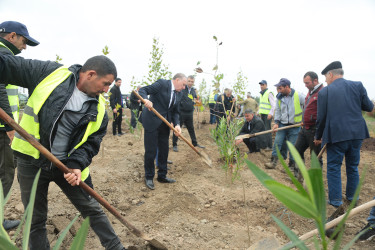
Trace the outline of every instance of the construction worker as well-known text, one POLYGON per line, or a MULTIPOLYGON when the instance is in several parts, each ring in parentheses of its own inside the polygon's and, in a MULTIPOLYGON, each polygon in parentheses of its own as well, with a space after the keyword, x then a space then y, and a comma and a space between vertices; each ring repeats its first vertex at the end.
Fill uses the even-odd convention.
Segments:
MULTIPOLYGON (((271 122, 274 115, 275 108, 276 106, 275 102, 275 98, 272 92, 268 89, 266 80, 261 80, 259 83, 261 89, 260 94, 259 115, 260 113, 261 118, 265 125, 265 130, 270 130, 271 128, 271 122)), ((271 133, 265 136, 266 150, 271 150, 272 146, 272 137, 271 133)))
POLYGON ((214 92, 216 91, 212 91, 209 97, 209 103, 210 115, 210 119, 209 123, 211 124, 215 124, 216 122, 215 110, 214 109, 216 102, 217 97, 217 93, 214 92))
MULTIPOLYGON (((32 46, 36 46, 40 43, 30 37, 26 26, 21 23, 13 21, 7 21, 0 24, 0 54, 16 55, 20 53, 27 45, 32 46)), ((14 178, 16 163, 14 159, 13 152, 10 146, 14 136, 14 130, 6 125, 0 123, 0 153, 2 156, 0 160, 0 178, 3 186, 4 196, 5 198, 7 196, 11 188, 14 178)), ((6 90, 13 118, 18 124, 19 116, 19 109, 18 86, 10 85, 10 84, 6 86, 6 90)), ((21 221, 18 220, 4 220, 3 225, 4 229, 8 230, 17 227, 21 221)))

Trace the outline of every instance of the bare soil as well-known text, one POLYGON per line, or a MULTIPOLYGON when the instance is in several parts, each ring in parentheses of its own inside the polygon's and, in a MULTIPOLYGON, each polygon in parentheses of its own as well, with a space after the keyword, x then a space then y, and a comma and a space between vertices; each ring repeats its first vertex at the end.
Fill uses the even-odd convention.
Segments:
MULTIPOLYGON (((278 217, 299 236, 315 228, 314 222, 294 214, 289 211, 263 187, 245 165, 241 171, 241 178, 233 183, 221 167, 217 147, 210 137, 209 129, 214 129, 215 125, 201 124, 196 126, 196 133, 199 144, 206 146, 204 150, 213 161, 213 166, 209 167, 202 162, 197 154, 188 147, 183 141, 179 141, 179 152, 170 151, 169 160, 173 161, 168 176, 177 180, 175 184, 162 184, 155 181, 155 190, 150 190, 145 187, 143 161, 144 152, 143 137, 139 132, 132 134, 128 130, 129 126, 124 120, 123 124, 126 134, 120 137, 111 135, 112 128, 110 123, 99 153, 94 159, 90 168, 95 189, 100 194, 123 215, 140 230, 163 243, 170 249, 253 249, 257 246, 273 249, 272 244, 265 244, 262 240, 269 239, 268 243, 284 244, 289 241, 282 231, 271 218, 271 214, 278 217)), ((78 213, 58 187, 51 182, 49 193, 49 209, 47 225, 48 237, 53 247, 61 232, 78 213)), ((367 173, 360 197, 359 205, 369 201, 375 196, 375 155, 375 139, 371 138, 364 141, 361 152, 360 173, 367 166, 367 173)), ((116 232, 125 246, 137 249, 151 249, 147 242, 135 236, 113 216, 106 211, 116 232)), ((265 169, 263 165, 270 159, 270 152, 249 154, 249 159, 279 182, 292 186, 280 164, 275 170, 265 169)), ((11 198, 5 209, 6 218, 21 218, 23 211, 18 184, 15 178, 11 198)), ((368 210, 347 221, 343 243, 348 243, 367 222, 368 210)), ((90 230, 86 242, 85 249, 103 249, 96 235, 90 230)), ((64 249, 69 247, 82 221, 81 217, 70 231, 64 242, 64 249)), ((367 242, 358 242, 351 249, 374 249, 374 240, 367 242)), ((343 191, 346 183, 345 168, 342 168, 343 191)), ((200 120, 209 120, 207 112, 200 116, 200 120)), ((241 152, 247 152, 246 145, 240 145, 241 152)), ((306 152, 306 165, 310 164, 309 153, 306 152)), ((333 208, 327 206, 327 215, 333 213, 333 208)), ((188 131, 183 128, 183 135, 189 139, 188 131)), ((327 189, 325 170, 324 166, 324 181, 327 189)), ((124 114, 129 118, 129 109, 124 114)), ((10 231, 9 235, 14 235, 14 231, 10 231)), ((19 238, 17 244, 22 245, 19 238)))

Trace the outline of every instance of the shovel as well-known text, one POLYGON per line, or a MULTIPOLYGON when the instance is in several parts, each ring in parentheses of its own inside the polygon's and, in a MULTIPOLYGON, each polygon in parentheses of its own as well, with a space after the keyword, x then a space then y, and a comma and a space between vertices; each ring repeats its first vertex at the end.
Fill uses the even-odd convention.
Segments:
MULTIPOLYGON (((206 163, 210 168, 212 164, 212 160, 203 152, 199 152, 185 137, 184 138, 181 134, 177 137, 179 137, 189 145, 200 157, 203 161, 205 163, 206 163)), ((162 116, 152 107, 149 109, 164 122, 170 128, 176 133, 178 133, 176 129, 162 116)), ((144 104, 145 102, 145 101, 137 92, 133 90, 133 92, 144 104)))
MULTIPOLYGON (((86 191, 89 195, 93 197, 103 206, 111 213, 124 225, 135 235, 149 242, 153 246, 158 249, 167 249, 164 245, 155 239, 153 239, 142 232, 136 228, 131 224, 113 207, 103 198, 96 192, 85 183, 82 181, 80 181, 79 186, 86 191)), ((4 121, 18 133, 24 138, 33 146, 37 149, 49 160, 64 173, 72 173, 72 171, 68 168, 59 160, 42 145, 37 141, 30 135, 10 117, 0 107, 0 118, 4 121)))
POLYGON ((296 124, 279 128, 274 130, 271 129, 271 130, 264 131, 252 134, 248 134, 240 135, 236 137, 235 136, 235 140, 249 138, 265 134, 273 132, 277 132, 278 131, 287 129, 291 128, 298 127, 302 126, 302 123, 297 123, 299 124, 296 124))

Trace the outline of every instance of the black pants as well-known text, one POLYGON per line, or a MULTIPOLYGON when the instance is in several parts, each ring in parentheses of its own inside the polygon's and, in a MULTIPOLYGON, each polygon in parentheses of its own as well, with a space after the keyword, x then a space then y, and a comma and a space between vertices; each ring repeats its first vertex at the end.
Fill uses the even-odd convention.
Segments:
POLYGON ((121 107, 118 111, 117 109, 117 114, 113 113, 113 121, 112 125, 113 129, 113 135, 116 135, 116 127, 119 129, 117 129, 119 134, 123 133, 121 131, 122 115, 122 109, 121 107))
POLYGON ((250 152, 251 153, 255 152, 259 152, 261 150, 257 149, 256 140, 256 138, 246 138, 244 139, 243 140, 243 141, 246 145, 248 148, 250 152))
MULTIPOLYGON (((190 137, 192 141, 193 146, 197 146, 197 142, 195 133, 194 128, 193 117, 194 113, 188 114, 180 113, 180 126, 182 127, 183 124, 185 124, 189 133, 190 137)), ((178 137, 173 134, 173 146, 177 146, 178 137)))
POLYGON ((2 183, 3 189, 4 197, 7 195, 11 188, 14 179, 15 169, 16 164, 15 164, 13 155, 13 151, 9 145, 10 141, 9 137, 5 131, 0 131, 0 179, 2 183))
POLYGON ((131 126, 134 128, 136 128, 137 121, 139 118, 141 112, 139 111, 141 110, 135 109, 131 109, 131 126))
POLYGON ((163 122, 157 129, 153 131, 149 131, 145 130, 144 139, 145 154, 144 158, 145 178, 148 179, 153 179, 155 175, 155 167, 154 162, 156 155, 158 149, 158 177, 165 178, 167 174, 167 162, 169 150, 169 140, 170 128, 163 122))
MULTIPOLYGON (((273 119, 268 120, 268 118, 267 120, 268 114, 261 114, 261 118, 264 123, 265 127, 265 130, 270 130, 271 128, 271 120, 273 119)), ((265 143, 263 144, 267 146, 265 147, 272 148, 272 133, 269 133, 264 136, 265 143)))
MULTIPOLYGON (((298 137, 296 141, 295 146, 300 155, 303 160, 304 158, 304 153, 308 147, 309 149, 310 147, 310 155, 313 150, 317 156, 318 155, 320 151, 321 145, 315 146, 314 142, 315 131, 316 133, 316 129, 315 127, 308 129, 307 130, 304 126, 298 133, 298 137)), ((320 158, 319 161, 322 167, 323 161, 322 163, 322 158, 320 158)))

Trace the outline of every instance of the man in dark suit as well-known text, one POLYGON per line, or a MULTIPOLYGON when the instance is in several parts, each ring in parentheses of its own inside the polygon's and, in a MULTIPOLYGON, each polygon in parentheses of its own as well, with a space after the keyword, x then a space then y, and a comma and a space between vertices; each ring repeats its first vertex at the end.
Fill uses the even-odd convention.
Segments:
MULTIPOLYGON (((130 108, 129 106, 131 113, 131 126, 136 129, 137 121, 136 119, 139 119, 140 113, 142 110, 142 106, 140 101, 133 92, 131 92, 130 99, 130 108)), ((141 87, 142 86, 137 86, 137 87, 136 91, 138 92, 141 87)))
MULTIPOLYGON (((263 122, 259 117, 255 116, 254 115, 254 111, 250 109, 246 109, 248 110, 245 110, 245 119, 246 121, 241 130, 239 134, 241 135, 246 134, 252 134, 260 132, 265 131, 265 126, 263 122)), ((256 152, 260 152, 260 149, 262 149, 266 147, 265 139, 265 135, 260 135, 255 137, 236 140, 236 145, 241 144, 239 143, 244 142, 248 148, 250 153, 256 152)))
POLYGON ((115 81, 115 85, 111 88, 109 96, 110 98, 110 105, 113 111, 113 121, 112 125, 113 129, 113 135, 116 135, 116 128, 117 126, 118 136, 120 136, 123 134, 121 130, 122 116, 123 106, 123 102, 120 88, 122 81, 120 78, 116 78, 115 81))
MULTIPOLYGON (((360 159, 360 150, 363 139, 368 138, 369 134, 366 124, 361 111, 372 112, 374 105, 368 98, 366 90, 361 82, 347 80, 343 78, 343 73, 342 65, 338 60, 328 65, 321 73, 326 77, 327 86, 318 93, 318 108, 317 127, 315 137, 315 144, 318 145, 321 141, 322 145, 327 144, 327 175, 329 195, 329 203, 336 208, 343 204, 342 198, 341 181, 341 166, 345 155, 347 181, 346 190, 346 199, 351 202, 359 182, 358 166, 360 159)), ((348 205, 348 202, 343 203, 348 205)))
POLYGON ((172 183, 176 180, 167 177, 167 162, 169 147, 169 138, 170 128, 149 109, 152 107, 162 115, 166 120, 174 125, 179 134, 181 132, 180 123, 179 110, 178 108, 181 97, 180 93, 188 81, 186 77, 183 73, 179 73, 174 76, 172 80, 168 80, 160 79, 151 85, 143 87, 139 90, 139 94, 145 99, 145 108, 142 113, 140 119, 145 131, 144 137, 145 157, 144 163, 145 171, 145 183, 147 187, 153 190, 154 186, 153 180, 155 173, 154 159, 158 148, 158 174, 157 181, 163 183, 172 183))

